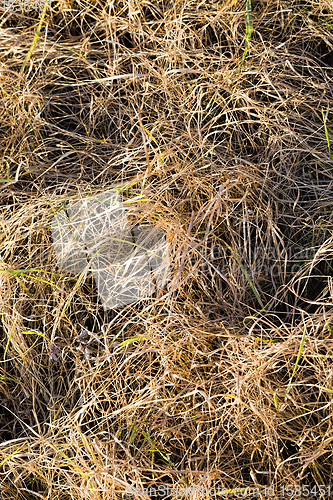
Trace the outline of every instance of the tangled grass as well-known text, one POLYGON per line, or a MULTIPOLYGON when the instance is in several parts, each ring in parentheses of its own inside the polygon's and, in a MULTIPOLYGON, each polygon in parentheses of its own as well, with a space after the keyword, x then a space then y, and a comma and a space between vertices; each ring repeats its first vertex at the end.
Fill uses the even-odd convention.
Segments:
POLYGON ((333 442, 332 415, 333 373, 333 289, 332 258, 333 240, 332 199, 333 5, 331 0, 214 1, 184 0, 109 0, 55 0, 47 10, 16 10, 3 3, 0 37, 0 89, 2 113, 0 123, 0 392, 0 478, 2 499, 96 499, 176 497, 164 487, 191 488, 183 497, 214 498, 204 488, 226 488, 231 496, 250 488, 275 488, 275 498, 283 497, 283 487, 308 485, 313 490, 305 498, 320 498, 319 485, 331 485, 333 442), (50 220, 56 212, 79 198, 121 185, 132 223, 148 221, 164 229, 170 245, 171 282, 157 295, 113 311, 103 311, 91 274, 79 277, 59 270, 52 247, 50 220))

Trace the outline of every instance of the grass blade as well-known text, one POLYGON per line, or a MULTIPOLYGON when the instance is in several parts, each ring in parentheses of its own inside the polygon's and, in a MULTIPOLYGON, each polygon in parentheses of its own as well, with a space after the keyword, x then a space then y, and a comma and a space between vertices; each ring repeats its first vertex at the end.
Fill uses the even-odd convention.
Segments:
POLYGON ((19 74, 21 75, 23 72, 27 63, 29 62, 30 58, 35 47, 41 30, 46 13, 49 2, 49 0, 45 0, 44 8, 41 15, 40 21, 35 34, 32 42, 27 54, 21 67, 20 70, 19 74))
POLYGON ((265 307, 254 284, 251 279, 243 265, 238 257, 231 247, 226 243, 224 241, 224 243, 229 249, 232 253, 235 259, 241 268, 253 292, 256 298, 262 309, 266 308, 265 307))
MULTIPOLYGON (((174 463, 161 451, 158 448, 154 442, 147 434, 145 431, 141 431, 143 435, 154 448, 161 456, 164 460, 168 462, 175 470, 176 468, 176 467, 174 463)), ((187 485, 188 483, 185 477, 180 473, 178 473, 179 476, 187 485)))
POLYGON ((251 0, 246 0, 245 18, 246 34, 245 43, 245 47, 243 57, 239 67, 240 68, 244 61, 248 52, 249 47, 249 43, 252 35, 253 29, 252 9, 251 0))
POLYGON ((304 345, 306 332, 306 328, 305 327, 303 334, 299 350, 296 362, 289 382, 287 388, 286 392, 288 393, 290 389, 293 378, 295 373, 297 369, 298 364, 301 356, 303 347, 304 345))
POLYGON ((328 132, 326 121, 326 118, 322 109, 322 115, 324 124, 325 134, 328 146, 329 155, 330 159, 332 159, 330 145, 329 137, 328 132))
POLYGON ((1 467, 9 460, 19 451, 25 446, 27 442, 26 441, 20 446, 4 459, 0 462, 0 467, 1 467))

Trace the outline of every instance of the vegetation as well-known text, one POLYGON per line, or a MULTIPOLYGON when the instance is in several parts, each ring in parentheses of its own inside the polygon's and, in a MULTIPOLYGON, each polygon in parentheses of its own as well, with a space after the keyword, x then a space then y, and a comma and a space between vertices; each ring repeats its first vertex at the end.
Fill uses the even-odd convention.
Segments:
POLYGON ((333 218, 332 104, 333 100, 333 6, 331 0, 233 0, 220 2, 195 0, 55 0, 34 10, 28 5, 7 2, 1 4, 0 59, 0 417, 0 479, 2 499, 100 500, 127 498, 169 498, 177 496, 161 486, 200 489, 183 493, 183 498, 215 498, 205 488, 225 488, 229 495, 246 493, 245 488, 275 488, 275 498, 283 498, 284 488, 309 485, 308 498, 317 498, 331 485, 333 444, 332 409, 333 385, 333 276, 332 272, 333 218), (67 274, 57 267, 50 226, 53 215, 78 199, 116 186, 121 189, 132 224, 149 222, 164 230, 170 246, 171 281, 158 294, 115 310, 104 312, 91 274, 67 274))

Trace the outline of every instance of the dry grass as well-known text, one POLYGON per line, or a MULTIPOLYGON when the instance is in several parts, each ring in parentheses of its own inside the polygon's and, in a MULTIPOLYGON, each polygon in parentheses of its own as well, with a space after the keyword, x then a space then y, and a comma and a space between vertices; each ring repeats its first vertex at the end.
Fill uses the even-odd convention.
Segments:
MULTIPOLYGON (((275 486, 275 499, 283 496, 282 487, 290 484, 317 487, 307 498, 319 498, 318 485, 331 485, 333 441, 332 416, 333 372, 333 289, 332 258, 333 241, 332 198, 333 5, 331 0, 289 0, 240 2, 115 0, 105 1, 55 0, 40 24, 42 11, 16 12, 3 8, 0 36, 1 153, 0 176, 0 389, 0 485, 2 499, 116 499, 131 487, 134 498, 150 497, 147 488, 161 485, 236 488, 275 486), (150 221, 164 229, 170 242, 172 280, 159 295, 108 313, 103 311, 91 274, 80 277, 62 272, 56 265, 49 223, 54 213, 77 198, 138 180, 123 192, 128 201, 141 194, 145 199, 128 203, 131 221, 150 221), (83 327, 89 331, 88 336, 78 339, 83 327)), ((214 498, 209 493, 188 491, 187 498, 214 498)))

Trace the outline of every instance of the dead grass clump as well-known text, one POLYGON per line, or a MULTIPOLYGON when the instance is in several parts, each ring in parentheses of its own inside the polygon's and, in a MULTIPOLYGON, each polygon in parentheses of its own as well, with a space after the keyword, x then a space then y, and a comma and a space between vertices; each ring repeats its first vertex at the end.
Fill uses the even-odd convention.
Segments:
POLYGON ((54 1, 41 21, 42 11, 17 10, 4 6, 0 35, 0 92, 1 98, 0 157, 0 479, 3 498, 81 499, 146 498, 209 498, 206 488, 220 489, 221 495, 249 494, 249 488, 262 495, 269 486, 277 499, 284 496, 289 484, 293 495, 317 499, 322 491, 328 496, 332 473, 332 282, 332 145, 333 7, 329 1, 216 2, 80 1, 54 1), (79 199, 116 186, 121 186, 131 224, 148 222, 163 229, 170 245, 171 282, 154 296, 112 311, 103 311, 92 274, 73 275, 58 268, 52 247, 51 220, 53 215, 79 199))

